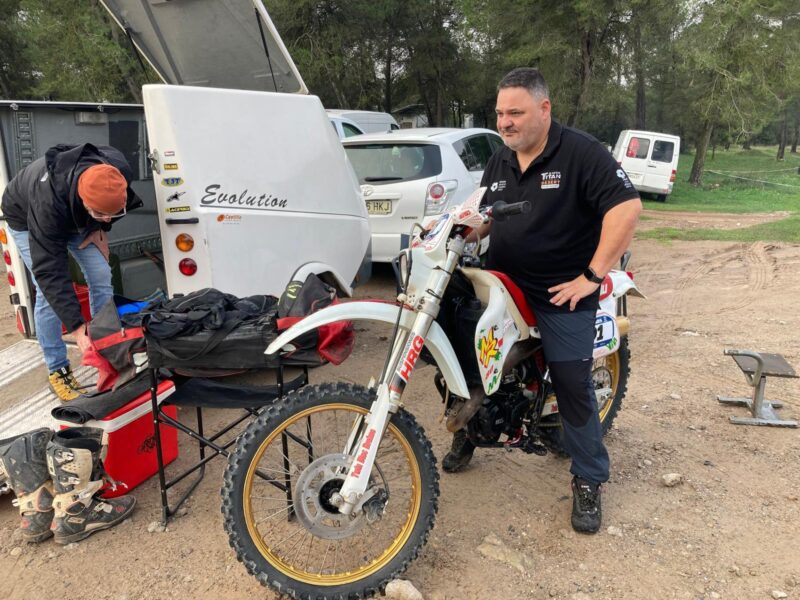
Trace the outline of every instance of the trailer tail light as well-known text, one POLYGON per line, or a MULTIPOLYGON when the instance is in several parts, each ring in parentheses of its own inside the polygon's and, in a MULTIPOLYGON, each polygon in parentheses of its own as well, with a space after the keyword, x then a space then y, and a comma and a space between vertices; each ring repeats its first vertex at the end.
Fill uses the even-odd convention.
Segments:
POLYGON ((188 276, 194 275, 197 271, 197 265, 195 261, 189 258, 184 258, 179 263, 179 269, 182 274, 188 276))
POLYGON ((16 286, 15 285, 15 278, 13 272, 9 272, 7 273, 9 285, 12 287, 16 286))
POLYGON ((5 229, 0 228, 0 241, 3 245, 7 244, 7 235, 5 229))
POLYGON ((3 253, 3 258, 5 263, 9 266, 11 266, 12 262, 11 261, 11 256, 9 251, 5 250, 3 253))
POLYGON ((676 179, 676 171, 677 170, 673 169, 669 180, 672 183, 674 183, 676 179))
POLYGON ((457 189, 458 185, 458 180, 449 180, 447 181, 437 182, 429 184, 426 194, 425 203, 425 208, 424 212, 425 216, 435 215, 439 215, 446 209, 448 201, 453 191, 457 189))
POLYGON ((183 233, 178 235, 175 242, 178 249, 183 252, 188 252, 192 250, 194 246, 194 241, 191 235, 183 233))

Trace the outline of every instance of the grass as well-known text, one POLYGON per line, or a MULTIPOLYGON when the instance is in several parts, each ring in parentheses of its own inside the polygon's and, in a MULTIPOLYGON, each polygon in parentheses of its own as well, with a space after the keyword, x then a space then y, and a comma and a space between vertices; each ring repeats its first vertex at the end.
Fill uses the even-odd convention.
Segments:
POLYGON ((664 241, 677 240, 691 241, 708 240, 753 242, 758 241, 768 241, 800 243, 800 215, 793 215, 785 219, 743 228, 731 229, 693 229, 659 228, 647 231, 641 231, 636 234, 638 239, 652 239, 664 241))
POLYGON ((752 213, 782 211, 800 211, 800 175, 797 170, 800 166, 800 154, 792 154, 787 151, 783 162, 776 161, 777 146, 765 147, 756 147, 751 150, 732 149, 727 151, 718 148, 713 159, 708 152, 706 160, 702 187, 694 187, 687 182, 695 154, 680 154, 677 177, 673 192, 664 203, 645 198, 644 203, 646 209, 670 211, 725 212, 734 213, 752 213), (751 179, 745 180, 709 172, 714 171, 751 179), (750 180, 766 181, 770 183, 762 183, 750 180))
POLYGON ((637 237, 641 239, 672 240, 710 240, 750 242, 757 241, 772 241, 800 243, 800 154, 792 154, 787 151, 783 162, 775 161, 776 147, 756 147, 746 152, 738 148, 727 151, 718 149, 714 157, 707 155, 702 187, 694 187, 687 182, 694 158, 694 154, 682 154, 679 163, 677 179, 672 193, 664 203, 643 197, 644 208, 653 210, 666 211, 745 213, 767 213, 781 211, 792 213, 788 218, 743 228, 729 229, 693 229, 661 228, 638 232, 637 237))

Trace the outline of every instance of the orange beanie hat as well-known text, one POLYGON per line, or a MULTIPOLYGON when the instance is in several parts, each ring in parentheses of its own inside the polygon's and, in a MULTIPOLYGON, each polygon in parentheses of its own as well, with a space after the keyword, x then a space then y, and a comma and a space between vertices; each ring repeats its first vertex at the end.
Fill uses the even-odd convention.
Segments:
POLYGON ((78 195, 86 207, 103 214, 112 215, 121 211, 126 204, 127 196, 127 181, 118 169, 108 164, 97 164, 88 168, 80 174, 77 187, 78 195))

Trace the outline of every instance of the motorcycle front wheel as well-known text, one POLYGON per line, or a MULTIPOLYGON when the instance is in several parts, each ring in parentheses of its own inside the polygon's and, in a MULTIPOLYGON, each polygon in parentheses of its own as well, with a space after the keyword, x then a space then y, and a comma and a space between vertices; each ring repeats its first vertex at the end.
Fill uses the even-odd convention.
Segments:
POLYGON ((412 415, 401 409, 391 419, 380 445, 367 490, 372 494, 359 511, 350 516, 342 515, 329 500, 340 489, 352 459, 342 453, 352 432, 375 399, 375 391, 348 384, 325 384, 305 387, 287 395, 256 418, 240 436, 226 468, 222 491, 224 524, 236 556, 259 581, 290 597, 304 600, 361 598, 375 594, 407 567, 425 543, 435 520, 439 490, 436 463, 430 443, 412 415))

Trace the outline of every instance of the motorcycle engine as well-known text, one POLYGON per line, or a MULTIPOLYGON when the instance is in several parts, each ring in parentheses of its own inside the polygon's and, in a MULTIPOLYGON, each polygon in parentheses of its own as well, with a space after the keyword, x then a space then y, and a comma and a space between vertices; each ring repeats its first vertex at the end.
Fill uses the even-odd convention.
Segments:
POLYGON ((522 424, 523 420, 531 407, 530 401, 522 392, 520 372, 516 369, 506 376, 499 390, 485 399, 477 414, 470 420, 469 427, 470 432, 480 443, 495 443, 502 433, 514 438, 522 424))

